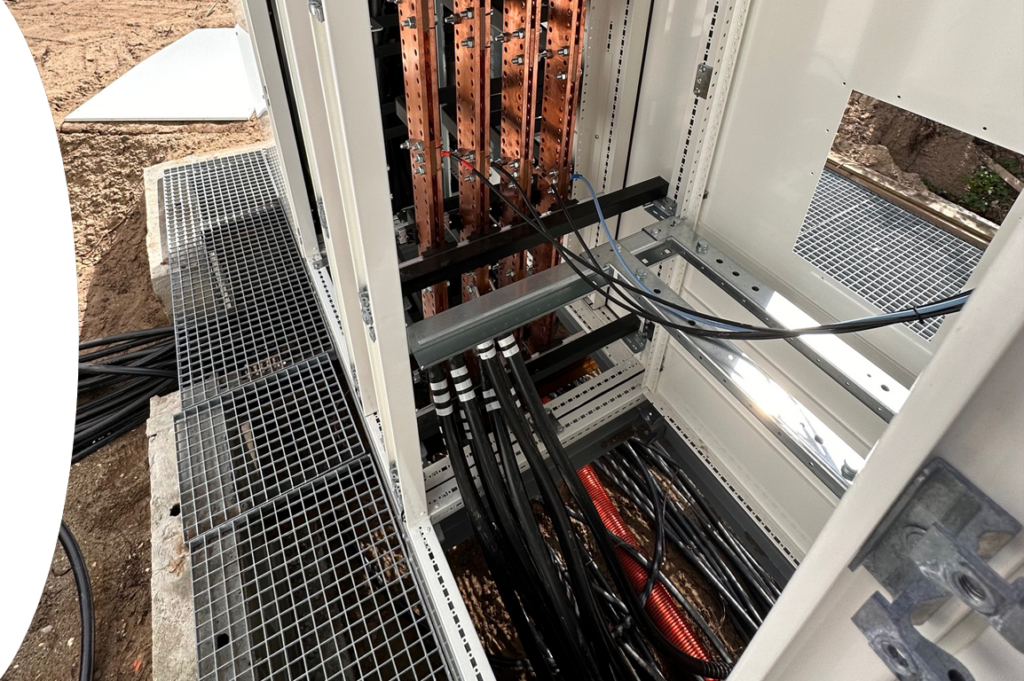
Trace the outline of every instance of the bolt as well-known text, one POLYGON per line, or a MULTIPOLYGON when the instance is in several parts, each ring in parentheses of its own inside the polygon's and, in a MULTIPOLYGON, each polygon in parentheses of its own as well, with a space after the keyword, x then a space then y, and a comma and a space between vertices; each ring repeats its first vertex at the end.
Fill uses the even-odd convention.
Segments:
POLYGON ((647 276, 646 270, 642 267, 637 267, 635 271, 635 275, 641 282, 645 280, 647 276))
POLYGON ((518 169, 520 166, 520 160, 518 159, 514 159, 514 160, 508 163, 508 167, 514 169, 518 169))
POLYGON ((510 182, 505 186, 510 189, 514 189, 518 186, 517 185, 514 181, 510 182))
POLYGON ((521 55, 517 55, 512 58, 511 63, 515 65, 520 65, 524 64, 524 59, 523 55, 519 54, 521 55))
POLYGON ((520 176, 519 175, 518 171, 514 170, 509 173, 509 175, 513 178, 517 178, 520 176))
POLYGON ((509 279, 513 279, 515 278, 515 274, 514 270, 510 268, 505 273, 506 277, 509 279))
POLYGON ((471 282, 466 285, 466 290, 471 296, 475 296, 477 294, 477 290, 475 284, 471 282))
POLYGON ((414 171, 413 171, 415 175, 425 175, 426 173, 424 166, 420 165, 414 167, 414 171))
POLYGON ((702 73, 706 72, 707 68, 705 64, 700 64, 698 67, 698 71, 702 73))
POLYGON ((552 50, 546 49, 537 54, 539 59, 545 59, 550 58, 553 54, 552 50))
POLYGON ((453 25, 460 23, 462 20, 462 16, 459 14, 454 14, 445 18, 444 22, 448 24, 453 25))
POLYGON ((512 38, 512 34, 507 32, 503 32, 492 38, 492 41, 498 43, 503 43, 507 42, 512 38))
POLYGON ((698 241, 697 246, 697 252, 700 254, 705 254, 708 252, 709 248, 708 244, 703 241, 698 241))
POLYGON ((546 193, 550 195, 554 195, 557 194, 557 193, 554 186, 553 185, 548 188, 546 193))
POLYGON ((421 151, 425 148, 422 141, 413 141, 412 144, 412 149, 416 151, 421 151))
POLYGON ((557 432, 560 432, 558 433, 564 432, 564 427, 562 424, 558 423, 557 426, 557 432))
POLYGON ((460 42, 460 45, 467 48, 471 48, 474 46, 475 42, 473 37, 468 37, 460 42))
POLYGON ((406 28, 410 28, 412 29, 416 28, 416 22, 415 17, 409 17, 401 22, 401 26, 406 28))
POLYGON ((567 74, 565 71, 561 71, 555 75, 556 79, 564 81, 567 80, 567 74))
POLYGON ((700 95, 700 91, 699 88, 694 88, 693 93, 695 95, 700 95))
POLYGON ((674 217, 671 222, 671 226, 677 226, 682 223, 682 219, 678 217, 674 217))
POLYGON ((409 140, 404 140, 400 145, 400 149, 405 150, 409 150, 411 145, 409 140))
POLYGON ((562 56, 568 56, 570 52, 570 48, 567 46, 563 46, 557 50, 557 54, 561 55, 562 56))
POLYGON ((652 228, 651 232, 654 237, 656 237, 660 234, 661 230, 659 227, 656 226, 652 228))
POLYGON ((521 28, 511 33, 513 38, 523 39, 525 36, 525 29, 521 28))
POLYGON ((423 153, 416 153, 413 158, 414 162, 420 164, 424 163, 425 158, 423 153))
POLYGON ((469 174, 463 178, 463 181, 468 182, 466 183, 471 183, 476 181, 476 176, 472 174, 469 174))

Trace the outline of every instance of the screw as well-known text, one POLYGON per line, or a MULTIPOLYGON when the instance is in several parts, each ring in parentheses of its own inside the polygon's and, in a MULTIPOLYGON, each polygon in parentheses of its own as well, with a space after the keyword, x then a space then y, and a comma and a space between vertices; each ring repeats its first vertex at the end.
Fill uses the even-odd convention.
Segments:
POLYGON ((409 17, 401 22, 401 26, 407 28, 416 28, 416 22, 415 17, 409 17))
POLYGON ((560 432, 558 433, 564 432, 564 427, 562 424, 558 423, 557 426, 557 432, 560 432))
POLYGON ((557 54, 561 55, 562 56, 568 56, 570 52, 570 50, 568 46, 563 46, 557 50, 557 54))
POLYGON ((678 217, 674 217, 671 222, 672 227, 673 226, 677 226, 682 223, 682 219, 678 217))
POLYGON ((471 282, 467 284, 466 289, 468 293, 472 296, 476 296, 477 290, 475 284, 471 282))
POLYGON ((518 171, 514 170, 508 174, 513 178, 517 178, 520 176, 519 175, 518 171))
POLYGON ((693 93, 695 95, 700 95, 700 91, 699 88, 694 88, 693 93))
POLYGON ((416 153, 413 158, 414 158, 414 162, 420 164, 424 163, 425 158, 423 153, 416 153))
POLYGON ((556 79, 564 81, 567 80, 567 74, 565 71, 561 71, 555 75, 556 79))
POLYGON ((661 230, 659 227, 655 226, 656 227, 653 227, 651 231, 653 236, 657 237, 660 234, 661 230))
POLYGON ((698 71, 702 73, 706 72, 707 68, 705 64, 700 64, 698 67, 698 71))
POLYGON ((468 37, 460 42, 460 45, 467 48, 471 48, 474 46, 475 42, 473 37, 468 37))
POLYGON ((515 65, 520 65, 524 64, 524 59, 523 55, 519 54, 521 55, 517 55, 512 58, 511 63, 515 65))
POLYGON ((697 246, 697 252, 700 254, 706 254, 709 249, 707 242, 702 241, 698 241, 697 246))
POLYGON ((508 167, 514 169, 514 170, 519 168, 520 167, 520 163, 519 159, 516 159, 508 163, 508 167))
POLYGON ((514 270, 510 268, 510 269, 507 270, 505 274, 507 278, 512 279, 516 278, 514 277, 515 273, 514 270))

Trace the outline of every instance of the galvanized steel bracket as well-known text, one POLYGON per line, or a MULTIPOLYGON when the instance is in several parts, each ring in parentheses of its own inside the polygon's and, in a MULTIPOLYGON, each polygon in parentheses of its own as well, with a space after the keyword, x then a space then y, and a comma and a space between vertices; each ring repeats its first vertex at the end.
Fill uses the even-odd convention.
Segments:
POLYGON ((987 618, 994 628, 1016 648, 1024 652, 1024 579, 1009 584, 985 563, 1020 531, 1022 525, 942 459, 935 459, 921 470, 851 564, 851 570, 863 566, 894 598, 892 604, 877 591, 852 618, 886 666, 902 681, 971 681, 974 677, 959 661, 919 634, 914 625, 922 624, 953 595, 987 618))

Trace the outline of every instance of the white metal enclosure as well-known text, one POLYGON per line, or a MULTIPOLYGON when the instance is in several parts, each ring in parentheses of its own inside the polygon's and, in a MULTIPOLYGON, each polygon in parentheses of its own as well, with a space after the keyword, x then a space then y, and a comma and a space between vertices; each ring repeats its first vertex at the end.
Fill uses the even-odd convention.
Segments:
MULTIPOLYGON (((1024 4, 1016 0, 964 3, 949 0, 889 2, 713 0, 595 0, 589 8, 583 89, 576 135, 576 166, 603 193, 659 174, 669 181, 670 214, 680 219, 658 222, 640 208, 620 217, 617 237, 667 229, 712 261, 770 302, 774 292, 820 323, 877 314, 874 306, 794 253, 794 246, 850 92, 859 91, 1016 151, 1024 151, 1024 4), (700 74, 709 74, 706 93, 694 94, 700 74)), ((624 353, 618 366, 635 380, 578 430, 595 429, 603 416, 645 397, 701 458, 708 471, 798 570, 730 679, 884 679, 893 677, 850 619, 878 585, 864 570, 849 570, 852 560, 922 465, 941 455, 1018 520, 1024 520, 1024 202, 1018 200, 972 276, 973 299, 931 342, 900 324, 852 337, 818 357, 854 356, 830 374, 794 342, 738 343, 724 373, 714 373, 704 355, 659 329, 641 354, 624 353), (862 468, 851 485, 826 463, 862 468)), ((364 1, 247 0, 246 5, 291 193, 296 229, 312 272, 332 287, 342 359, 372 430, 379 427, 378 456, 391 473, 409 537, 452 655, 466 679, 492 676, 434 532, 440 502, 428 497, 417 430, 407 336, 390 206, 382 124, 378 110, 370 18, 364 1), (324 252, 318 251, 310 210, 319 212, 324 252)), ((948 604, 920 630, 970 667, 978 680, 1020 678, 1024 659, 959 602, 948 604)), ((680 256, 650 268, 696 309, 753 323, 760 320, 704 272, 680 256)), ((1024 537, 1018 536, 991 563, 1010 581, 1024 571, 1024 537)), ((602 324, 600 306, 579 305, 574 314, 602 324)), ((594 245, 605 241, 596 226, 586 233, 594 245)))

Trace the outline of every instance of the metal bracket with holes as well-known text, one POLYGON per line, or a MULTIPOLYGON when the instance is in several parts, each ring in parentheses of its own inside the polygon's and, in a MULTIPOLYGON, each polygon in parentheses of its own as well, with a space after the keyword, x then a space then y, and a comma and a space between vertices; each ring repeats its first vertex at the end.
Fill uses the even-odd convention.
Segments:
POLYGON ((853 621, 885 664, 902 681, 972 681, 974 677, 963 664, 924 637, 914 628, 928 620, 953 594, 989 620, 993 627, 1018 650, 1024 650, 1024 578, 1010 584, 985 563, 1019 532, 1022 525, 942 459, 935 459, 921 470, 852 563, 851 570, 862 566, 895 598, 891 603, 878 591, 854 614, 853 621))
POLYGON ((712 77, 714 70, 712 66, 705 64, 700 64, 697 68, 694 85, 693 94, 700 98, 705 99, 707 98, 712 77))

